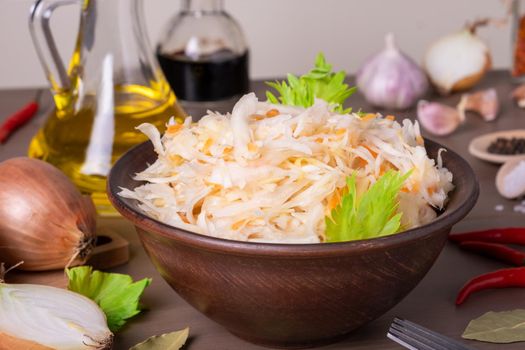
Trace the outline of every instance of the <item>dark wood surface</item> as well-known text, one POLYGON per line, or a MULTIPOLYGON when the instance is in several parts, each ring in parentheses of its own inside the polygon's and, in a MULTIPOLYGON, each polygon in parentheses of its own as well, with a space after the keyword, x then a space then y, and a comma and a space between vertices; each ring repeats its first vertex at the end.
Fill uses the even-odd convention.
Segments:
MULTIPOLYGON (((437 261, 425 278, 406 298, 390 311, 375 321, 360 329, 339 343, 323 347, 323 349, 401 349, 401 347, 386 338, 385 334, 394 316, 406 318, 458 340, 470 320, 488 311, 501 311, 525 307, 525 289, 518 288, 480 292, 460 307, 453 305, 456 294, 466 280, 478 274, 505 267, 501 262, 463 252, 448 243, 437 261)), ((149 310, 134 319, 116 336, 115 349, 127 349, 134 344, 150 336, 184 328, 189 325, 191 334, 187 349, 265 349, 240 340, 196 311, 173 292, 155 270, 142 249, 132 225, 121 219, 106 219, 99 219, 101 225, 108 226, 117 231, 131 242, 131 257, 129 263, 112 271, 131 274, 134 278, 153 277, 153 283, 146 291, 143 301, 149 310)), ((468 115, 466 123, 451 136, 441 138, 429 137, 461 154, 472 166, 480 181, 481 193, 476 208, 453 229, 457 231, 514 225, 525 226, 525 214, 514 212, 512 207, 519 202, 504 199, 497 194, 494 181, 498 166, 481 161, 469 155, 467 150, 468 142, 474 137, 491 131, 525 128, 525 110, 517 108, 510 98, 512 87, 507 72, 491 72, 477 88, 496 87, 502 104, 502 114, 495 122, 487 123, 474 115, 468 115), (498 213, 494 208, 498 204, 503 204, 504 210, 498 213)), ((25 155, 30 138, 43 123, 52 106, 50 96, 46 93, 40 114, 5 144, 0 146, 0 161, 15 156, 25 155)), ((32 99, 36 90, 0 90, 0 121, 32 99)), ((465 341, 468 345, 478 349, 523 349, 525 345, 521 343, 502 345, 465 341)), ((376 110, 367 105, 358 93, 349 99, 349 106, 366 111, 376 110)), ((444 98, 433 96, 432 100, 439 100, 450 105, 456 105, 460 98, 459 94, 444 98)), ((263 98, 264 85, 257 81, 253 86, 259 97, 263 98)), ((415 111, 395 112, 397 117, 415 117, 415 111)))

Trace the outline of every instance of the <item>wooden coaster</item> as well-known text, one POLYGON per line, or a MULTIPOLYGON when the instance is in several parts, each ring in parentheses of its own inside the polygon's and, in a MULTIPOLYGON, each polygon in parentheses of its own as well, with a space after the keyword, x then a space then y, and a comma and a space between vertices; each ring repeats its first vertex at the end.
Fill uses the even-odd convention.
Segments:
MULTIPOLYGON (((97 244, 86 264, 91 266, 97 270, 104 270, 119 266, 128 262, 130 257, 129 250, 129 242, 123 238, 115 231, 108 227, 104 227, 98 230, 101 232, 97 237, 97 244)), ((63 270, 56 270, 54 271, 36 272, 16 271, 12 271, 7 274, 6 279, 8 283, 23 283, 40 284, 63 288, 67 287, 67 278, 63 270)))

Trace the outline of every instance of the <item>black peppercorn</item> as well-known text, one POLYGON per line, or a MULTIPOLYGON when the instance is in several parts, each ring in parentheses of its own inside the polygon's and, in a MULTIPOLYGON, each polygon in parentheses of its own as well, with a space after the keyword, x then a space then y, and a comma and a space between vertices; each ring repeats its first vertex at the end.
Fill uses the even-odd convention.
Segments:
POLYGON ((525 154, 525 138, 498 138, 491 143, 487 149, 489 153, 506 155, 525 154))

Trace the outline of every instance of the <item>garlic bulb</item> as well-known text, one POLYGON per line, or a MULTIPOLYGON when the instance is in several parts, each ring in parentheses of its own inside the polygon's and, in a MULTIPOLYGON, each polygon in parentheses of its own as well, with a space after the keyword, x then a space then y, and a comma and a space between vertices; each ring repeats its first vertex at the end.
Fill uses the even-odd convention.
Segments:
POLYGON ((465 119, 465 114, 467 111, 471 111, 475 112, 481 116, 486 121, 492 121, 496 119, 498 115, 499 111, 499 101, 497 91, 493 88, 488 89, 469 94, 463 94, 461 99, 457 107, 460 114, 462 114, 462 119, 465 119))
POLYGON ((383 51, 377 54, 364 64, 358 72, 356 79, 358 89, 372 105, 392 109, 405 109, 410 107, 420 98, 424 95, 428 88, 428 81, 423 71, 419 68, 417 64, 399 50, 395 45, 393 36, 391 33, 386 36, 386 45, 383 51))
POLYGON ((91 252, 95 239, 96 214, 94 206, 89 197, 83 197, 66 176, 54 167, 42 161, 28 158, 13 158, 0 163, 0 233, 0 256, 5 263, 12 265, 20 261, 25 261, 20 270, 42 270, 59 269, 84 263, 91 252))
POLYGON ((21 284, 8 284, 0 283, 0 348, 4 349, 67 350, 84 350, 111 349, 113 335, 106 325, 106 317, 100 308, 91 300, 79 294, 63 289, 39 285, 21 284))
POLYGON ((436 87, 440 93, 447 94, 451 92, 465 90, 475 85, 491 67, 491 57, 489 49, 486 45, 475 33, 475 28, 470 28, 444 37, 438 40, 430 46, 424 58, 424 67, 431 81, 436 87))
POLYGON ((464 116, 459 113, 457 109, 435 102, 430 102, 422 100, 418 102, 417 111, 417 116, 420 123, 427 132, 439 136, 445 136, 455 131, 460 124, 464 122, 464 116))

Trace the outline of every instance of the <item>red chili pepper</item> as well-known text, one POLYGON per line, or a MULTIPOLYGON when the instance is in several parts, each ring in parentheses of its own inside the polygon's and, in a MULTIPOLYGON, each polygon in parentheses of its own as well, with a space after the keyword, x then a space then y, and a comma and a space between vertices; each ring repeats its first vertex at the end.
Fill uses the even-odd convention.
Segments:
POLYGON ((497 288, 518 287, 525 287, 525 267, 518 267, 516 268, 512 268, 499 270, 480 275, 467 282, 460 291, 456 299, 456 305, 460 305, 473 293, 481 290, 497 288))
POLYGON ((38 102, 40 95, 40 90, 34 101, 28 104, 14 114, 8 117, 0 126, 0 144, 4 143, 12 134, 15 130, 22 126, 30 120, 37 112, 39 108, 38 102))
POLYGON ((449 234, 449 239, 455 242, 474 241, 495 242, 499 243, 516 244, 525 245, 525 228, 497 228, 487 230, 453 234, 449 234))
POLYGON ((459 243, 459 247, 466 250, 478 253, 501 260, 501 261, 517 266, 525 266, 525 253, 502 244, 488 242, 476 241, 465 241, 459 243))

